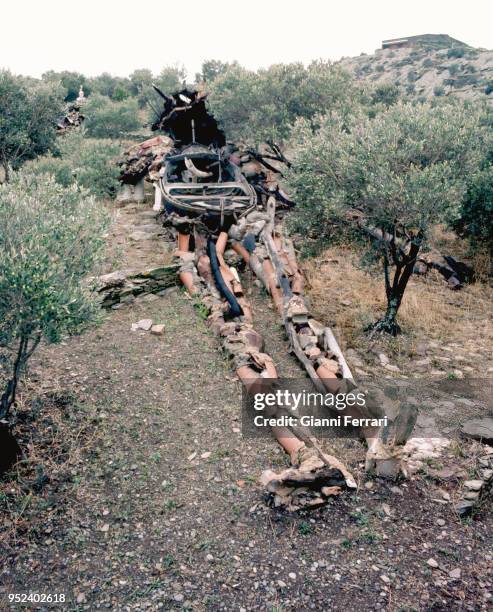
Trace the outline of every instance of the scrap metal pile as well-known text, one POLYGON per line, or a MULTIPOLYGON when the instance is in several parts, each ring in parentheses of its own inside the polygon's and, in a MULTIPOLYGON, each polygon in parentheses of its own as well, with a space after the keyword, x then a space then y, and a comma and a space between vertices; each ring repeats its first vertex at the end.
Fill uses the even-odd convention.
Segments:
POLYGON ((76 103, 71 105, 67 107, 66 114, 60 118, 57 122, 57 132, 64 132, 70 129, 75 128, 80 126, 84 120, 84 116, 81 112, 80 104, 76 103))
MULTIPOLYGON (((306 371, 317 391, 325 394, 355 391, 356 384, 332 331, 313 318, 303 294, 304 280, 296 259, 294 247, 284 228, 283 217, 293 204, 279 186, 280 164, 289 163, 275 145, 271 144, 267 153, 260 153, 228 143, 213 116, 207 111, 204 92, 184 90, 170 97, 157 90, 164 102, 162 114, 152 128, 166 133, 136 147, 122 166, 122 182, 131 183, 147 174, 156 187, 155 208, 164 210, 165 223, 176 233, 180 280, 189 292, 207 308, 210 329, 216 334, 236 373, 249 392, 265 391, 276 386, 278 373, 271 356, 265 352, 263 337, 254 329, 253 312, 244 292, 237 267, 231 266, 225 252, 233 251, 244 266, 249 268, 269 293, 281 318, 293 352, 306 371)), ((296 425, 272 428, 275 438, 290 456, 292 467, 280 473, 266 471, 262 478, 274 504, 291 510, 323 504, 329 497, 356 486, 355 480, 343 463, 331 453, 326 452, 307 428, 296 425)), ((403 448, 414 426, 417 409, 409 406, 389 419, 387 427, 363 427, 360 432, 367 445, 366 469, 375 473, 394 477, 405 470, 403 448)), ((378 403, 370 403, 363 407, 346 408, 342 413, 359 418, 377 418, 384 414, 378 403)), ((283 411, 275 406, 270 416, 279 416, 283 411)))

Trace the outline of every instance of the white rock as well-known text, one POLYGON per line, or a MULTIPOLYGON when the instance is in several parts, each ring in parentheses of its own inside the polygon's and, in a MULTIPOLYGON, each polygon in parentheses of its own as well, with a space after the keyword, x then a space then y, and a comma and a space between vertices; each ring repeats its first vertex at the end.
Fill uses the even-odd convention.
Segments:
POLYGON ((383 353, 380 353, 378 356, 380 363, 384 366, 388 364, 389 364, 389 360, 387 356, 383 353))
POLYGON ((152 327, 153 323, 152 319, 142 319, 136 323, 132 324, 132 331, 139 330, 149 331, 152 327))
POLYGON ((433 568, 438 568, 439 566, 437 561, 432 558, 429 558, 427 562, 428 566, 429 566, 433 568))
POLYGON ((160 336, 164 334, 165 326, 164 324, 156 324, 151 326, 151 334, 160 336))
POLYGON ((479 491, 482 487, 484 483, 482 480, 470 480, 465 482, 464 483, 464 487, 470 490, 475 491, 479 491))

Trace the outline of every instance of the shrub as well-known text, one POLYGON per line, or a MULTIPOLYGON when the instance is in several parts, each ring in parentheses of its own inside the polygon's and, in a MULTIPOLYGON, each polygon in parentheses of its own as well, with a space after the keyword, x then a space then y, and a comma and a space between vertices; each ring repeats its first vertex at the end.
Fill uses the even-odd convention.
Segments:
POLYGON ((94 139, 86 138, 84 130, 74 130, 59 137, 58 142, 58 157, 42 157, 29 163, 29 167, 37 173, 51 174, 59 184, 66 187, 72 184, 77 183, 88 190, 91 194, 98 197, 112 196, 117 192, 119 170, 115 162, 121 152, 121 148, 118 143, 107 139, 94 139))
POLYGON ((478 81, 478 77, 474 74, 468 74, 464 75, 459 75, 454 79, 445 79, 443 84, 451 86, 455 88, 459 88, 464 87, 468 85, 475 85, 478 81))
POLYGON ((49 83, 58 84, 63 88, 64 102, 71 102, 75 101, 79 94, 80 87, 82 86, 86 97, 91 94, 91 88, 86 78, 82 73, 67 71, 58 72, 51 70, 42 74, 42 80, 49 83))
POLYGON ((143 68, 141 69, 134 70, 129 77, 130 83, 130 89, 131 95, 136 97, 140 108, 144 108, 148 104, 148 100, 152 100, 155 94, 152 87, 153 77, 151 70, 143 68))
POLYGON ((419 79, 419 75, 415 70, 411 69, 410 69, 407 74, 407 80, 411 83, 412 83, 419 79))
POLYGON ((201 81, 209 82, 214 80, 218 76, 224 73, 228 69, 231 64, 223 62, 219 60, 205 60, 202 64, 201 73, 196 73, 196 81, 197 83, 201 81))
POLYGON ((397 102, 399 98, 400 92, 399 88, 397 85, 389 83, 383 83, 375 86, 370 92, 370 105, 382 105, 383 107, 387 107, 391 106, 397 102))
POLYGON ((422 66, 422 67, 427 69, 432 68, 434 64, 432 59, 428 58, 427 58, 423 61, 422 66))
POLYGON ((129 79, 124 77, 113 76, 108 73, 102 73, 101 75, 91 78, 90 83, 94 95, 102 95, 116 101, 120 101, 125 99, 130 95, 131 83, 129 79))
POLYGON ((469 178, 467 191, 463 201, 461 209, 459 213, 459 217, 453 224, 454 229, 462 236, 469 238, 473 248, 476 249, 485 247, 488 251, 491 259, 493 256, 493 165, 489 165, 488 167, 474 174, 469 178))
POLYGON ((282 142, 288 139, 293 124, 299 116, 312 120, 323 110, 336 109, 347 113, 362 99, 362 91, 349 74, 329 62, 315 61, 307 67, 300 63, 274 65, 256 72, 248 70, 236 64, 230 66, 210 83, 209 103, 214 114, 221 123, 229 138, 236 140, 243 140, 255 144, 268 140, 282 142))
POLYGON ((32 171, 37 174, 45 174, 52 175, 57 183, 64 187, 69 187, 74 181, 74 177, 71 165, 68 161, 60 159, 62 157, 43 156, 34 160, 27 162, 25 166, 26 170, 32 171))
POLYGON ((435 86, 433 90, 433 92, 434 96, 439 97, 444 96, 445 92, 445 90, 443 86, 435 86))
POLYGON ((54 142, 56 132, 54 126, 62 108, 62 95, 61 90, 56 84, 34 81, 29 83, 22 77, 15 76, 7 71, 0 71, 0 163, 3 167, 8 181, 10 166, 16 169, 27 159, 31 159, 46 152, 54 142))
POLYGON ((106 228, 106 213, 94 199, 75 187, 63 188, 51 176, 15 172, 11 182, 0 187, 0 381, 4 389, 0 401, 0 418, 5 418, 15 399, 19 377, 29 358, 42 339, 48 342, 57 342, 66 334, 78 333, 97 318, 99 306, 83 281, 97 262, 104 246, 103 233, 106 228))
POLYGON ((293 197, 298 203, 291 218, 295 228, 305 236, 327 241, 344 226, 356 214, 362 228, 376 239, 376 254, 383 262, 387 304, 387 311, 383 319, 377 322, 375 329, 395 334, 399 331, 396 316, 417 257, 431 225, 445 219, 445 215, 462 200, 467 176, 477 167, 484 154, 486 130, 481 127, 478 113, 457 103, 429 105, 397 104, 369 119, 361 113, 345 119, 333 114, 321 119, 320 129, 314 132, 306 121, 299 121, 294 132, 293 163, 288 175, 293 197))
POLYGON ((463 47, 453 47, 447 50, 447 57, 451 59, 452 58, 460 58, 464 57, 465 53, 465 48, 463 47))
POLYGON ((84 114, 85 118, 84 125, 89 136, 96 138, 118 138, 127 137, 141 127, 138 115, 138 104, 136 100, 131 98, 118 102, 112 101, 107 97, 99 95, 94 95, 85 103, 84 110, 84 114))

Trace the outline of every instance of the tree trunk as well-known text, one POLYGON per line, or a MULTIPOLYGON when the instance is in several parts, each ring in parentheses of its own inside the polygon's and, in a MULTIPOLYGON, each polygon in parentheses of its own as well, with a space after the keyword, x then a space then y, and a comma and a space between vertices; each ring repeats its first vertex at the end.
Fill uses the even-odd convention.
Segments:
POLYGON ((7 183, 8 183, 10 178, 9 165, 7 161, 6 160, 2 160, 1 164, 4 170, 4 182, 7 183))
POLYGON ((21 336, 17 353, 13 366, 13 371, 11 379, 8 381, 3 394, 0 399, 0 419, 5 419, 8 415, 10 408, 15 401, 17 388, 19 377, 24 366, 35 350, 41 339, 41 334, 37 334, 33 339, 28 336, 21 336), (31 347, 29 347, 29 341, 32 339, 31 347))
POLYGON ((395 266, 394 276, 391 284, 389 274, 389 258, 387 250, 384 253, 384 267, 387 304, 387 309, 384 317, 371 326, 372 332, 383 332, 395 336, 402 331, 396 320, 397 314, 401 304, 403 296, 409 280, 413 272, 422 241, 422 236, 418 235, 414 242, 412 242, 407 256, 401 252, 399 256, 395 247, 392 252, 392 256, 395 266))
POLYGON ((7 383, 5 390, 0 400, 0 418, 6 418, 11 406, 15 400, 18 379, 25 355, 27 346, 27 339, 22 336, 20 340, 16 358, 14 362, 12 377, 7 383))

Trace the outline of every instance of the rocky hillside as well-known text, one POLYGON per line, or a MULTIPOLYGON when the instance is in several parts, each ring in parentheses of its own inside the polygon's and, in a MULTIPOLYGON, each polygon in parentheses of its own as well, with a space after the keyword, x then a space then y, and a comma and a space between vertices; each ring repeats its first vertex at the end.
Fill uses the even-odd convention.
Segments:
POLYGON ((363 54, 354 58, 342 58, 339 64, 355 74, 357 78, 378 83, 389 83, 398 85, 406 94, 416 98, 427 98, 436 96, 455 95, 465 98, 487 99, 493 104, 493 51, 474 48, 444 35, 425 35, 392 41, 385 41, 383 45, 387 47, 375 51, 373 55, 363 54))

